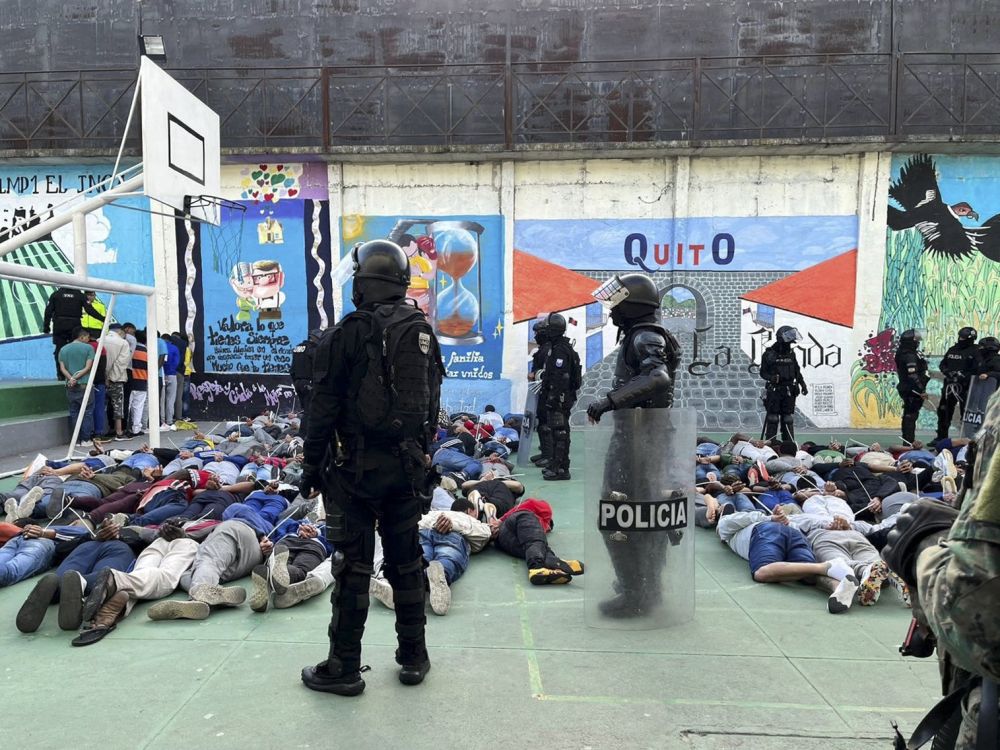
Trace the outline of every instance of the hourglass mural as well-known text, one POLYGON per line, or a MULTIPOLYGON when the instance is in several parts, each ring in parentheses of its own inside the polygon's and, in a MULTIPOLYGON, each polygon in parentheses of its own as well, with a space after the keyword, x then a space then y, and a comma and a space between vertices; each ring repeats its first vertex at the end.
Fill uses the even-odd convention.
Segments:
MULTIPOLYGON (((356 243, 373 239, 388 238, 400 245, 410 260, 411 283, 407 293, 427 315, 440 341, 449 378, 480 380, 498 380, 502 370, 504 295, 503 226, 501 216, 456 216, 424 217, 344 216, 342 223, 343 253, 347 253, 356 243)), ((352 309, 349 284, 344 287, 344 312, 352 309)))

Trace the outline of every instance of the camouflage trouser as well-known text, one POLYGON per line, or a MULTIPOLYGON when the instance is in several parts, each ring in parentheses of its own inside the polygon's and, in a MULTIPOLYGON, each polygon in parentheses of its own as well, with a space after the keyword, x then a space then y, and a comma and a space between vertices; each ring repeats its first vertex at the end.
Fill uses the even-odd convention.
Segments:
POLYGON ((124 382, 108 382, 106 389, 106 398, 112 404, 113 416, 114 419, 124 419, 124 382))

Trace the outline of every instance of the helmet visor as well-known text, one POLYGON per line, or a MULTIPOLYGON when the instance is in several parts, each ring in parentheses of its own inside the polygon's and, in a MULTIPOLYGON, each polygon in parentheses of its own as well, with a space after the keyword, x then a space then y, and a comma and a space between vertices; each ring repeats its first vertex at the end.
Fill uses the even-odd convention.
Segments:
POLYGON ((629 290, 622 284, 620 277, 616 275, 603 283, 592 294, 593 297, 608 309, 612 309, 625 300, 630 294, 629 290))
POLYGON ((779 333, 779 337, 782 342, 787 343, 794 343, 802 340, 802 337, 796 328, 789 327, 779 333))

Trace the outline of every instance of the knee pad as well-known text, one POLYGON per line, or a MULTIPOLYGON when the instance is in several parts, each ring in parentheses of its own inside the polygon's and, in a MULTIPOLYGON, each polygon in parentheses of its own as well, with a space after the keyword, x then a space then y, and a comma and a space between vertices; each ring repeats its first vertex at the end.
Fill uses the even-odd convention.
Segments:
POLYGON ((766 414, 765 420, 767 424, 772 425, 777 425, 779 422, 779 417, 776 413, 770 412, 766 414))

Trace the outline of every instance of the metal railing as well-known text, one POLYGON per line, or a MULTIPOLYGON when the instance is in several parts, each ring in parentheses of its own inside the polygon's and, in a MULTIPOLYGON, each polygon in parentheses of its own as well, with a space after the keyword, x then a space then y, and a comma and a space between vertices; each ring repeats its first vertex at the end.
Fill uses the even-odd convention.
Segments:
MULTIPOLYGON (((677 59, 414 66, 383 66, 200 70, 174 69, 170 71, 221 115, 223 148, 246 151, 293 148, 325 152, 361 147, 481 147, 510 150, 529 145, 570 143, 605 144, 769 139, 794 143, 839 138, 876 137, 896 142, 917 136, 974 137, 1000 134, 1000 54, 880 54, 681 58, 677 59)), ((124 69, 0 73, 0 150, 111 149, 117 145, 124 127, 136 72, 124 69)))

